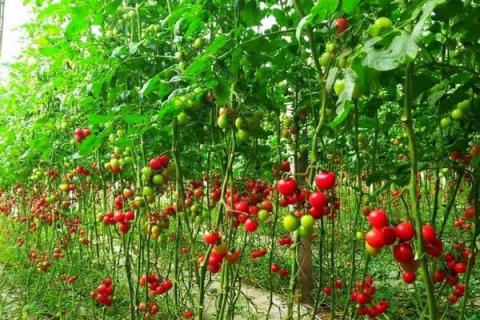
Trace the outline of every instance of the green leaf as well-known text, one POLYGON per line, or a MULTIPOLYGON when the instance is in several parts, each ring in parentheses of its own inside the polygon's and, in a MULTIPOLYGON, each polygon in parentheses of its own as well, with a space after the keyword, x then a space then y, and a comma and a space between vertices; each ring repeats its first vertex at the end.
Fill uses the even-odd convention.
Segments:
POLYGON ((336 8, 337 8, 338 2, 337 0, 321 0, 317 2, 317 4, 311 9, 311 13, 313 16, 313 22, 311 23, 318 23, 328 17, 335 12, 336 8))
POLYGON ((272 9, 271 13, 275 18, 276 21, 279 26, 289 26, 290 24, 290 20, 284 10, 278 9, 272 9))
POLYGON ((163 98, 169 94, 171 90, 170 87, 169 83, 165 81, 160 78, 160 74, 157 74, 152 78, 147 81, 142 87, 139 92, 139 94, 143 97, 148 97, 150 94, 155 93, 161 98, 163 98))
POLYGON ((48 46, 44 47, 40 47, 39 49, 39 52, 43 55, 47 57, 51 57, 55 56, 60 53, 61 49, 60 47, 56 46, 48 46))
POLYGON ((248 26, 255 26, 260 24, 261 20, 263 17, 263 15, 257 4, 257 1, 253 0, 248 0, 244 5, 241 11, 241 18, 244 23, 248 26))
POLYGON ((341 125, 348 117, 351 113, 352 107, 351 101, 347 100, 348 101, 345 101, 337 107, 337 115, 328 125, 334 129, 341 125))
POLYGON ((408 58, 414 60, 418 51, 418 47, 412 37, 406 32, 402 31, 400 35, 395 36, 390 44, 387 48, 376 49, 375 45, 382 39, 378 37, 369 40, 365 43, 365 47, 364 49, 367 54, 363 60, 363 64, 373 69, 380 71, 387 71, 395 69, 401 64, 406 62, 408 58))
POLYGON ((107 115, 91 114, 88 119, 88 123, 92 125, 97 125, 106 123, 112 120, 113 120, 114 116, 112 115, 107 115))
POLYGON ((97 135, 93 134, 84 139, 80 145, 79 149, 79 153, 82 155, 86 155, 90 154, 99 147, 106 141, 108 137, 113 131, 113 127, 114 126, 110 125, 103 131, 97 135))
POLYGON ((328 92, 330 91, 337 77, 336 77, 338 72, 338 68, 336 67, 334 67, 329 70, 329 71, 326 83, 326 88, 328 92))
POLYGON ((343 0, 342 9, 342 11, 349 15, 354 13, 356 10, 358 6, 359 0, 343 0))
POLYGON ((226 83, 227 83, 225 79, 220 79, 217 85, 214 89, 214 94, 217 104, 222 105, 224 105, 229 99, 229 89, 226 83))
POLYGON ((371 129, 375 128, 375 119, 367 117, 363 117, 359 119, 359 127, 362 128, 371 129))
POLYGON ((436 6, 444 2, 444 0, 431 0, 427 2, 426 2, 422 9, 422 14, 420 18, 417 22, 412 32, 411 36, 414 41, 418 39, 428 18, 430 18, 432 14, 432 13, 436 6))
POLYGON ((307 25, 311 23, 311 21, 313 18, 311 14, 304 16, 300 21, 297 26, 295 34, 296 38, 299 43, 301 42, 301 36, 303 28, 307 25))
POLYGON ((88 21, 87 21, 86 17, 82 16, 74 16, 70 22, 67 26, 65 30, 65 36, 67 40, 72 41, 79 39, 79 38, 83 32, 84 32, 88 29, 89 25, 88 21))
POLYGON ((337 115, 328 125, 334 129, 341 125, 348 117, 352 110, 352 104, 351 102, 355 86, 356 76, 353 70, 350 68, 345 71, 345 78, 344 76, 345 84, 345 88, 338 98, 337 103, 337 108, 336 113, 337 115))
POLYGON ((188 77, 192 77, 202 73, 210 69, 214 59, 215 54, 224 47, 228 43, 228 39, 225 35, 221 35, 214 40, 206 50, 204 54, 196 58, 187 68, 184 72, 184 76, 188 77))

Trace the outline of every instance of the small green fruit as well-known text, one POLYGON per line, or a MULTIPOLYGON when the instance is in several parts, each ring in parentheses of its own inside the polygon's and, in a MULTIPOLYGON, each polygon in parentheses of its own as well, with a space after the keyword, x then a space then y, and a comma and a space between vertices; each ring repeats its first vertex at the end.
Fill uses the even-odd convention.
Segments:
POLYGON ((337 79, 334 84, 334 91, 337 96, 341 95, 341 94, 345 89, 345 80, 343 79, 337 79))

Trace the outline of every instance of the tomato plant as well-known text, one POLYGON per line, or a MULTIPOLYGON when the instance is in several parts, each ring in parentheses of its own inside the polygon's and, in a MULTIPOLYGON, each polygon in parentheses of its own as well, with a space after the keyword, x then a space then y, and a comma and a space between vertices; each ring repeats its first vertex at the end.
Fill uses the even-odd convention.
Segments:
POLYGON ((349 0, 295 1, 214 0, 120 1, 38 1, 27 1, 33 8, 33 20, 23 28, 27 33, 27 46, 0 87, 0 226, 1 266, 5 268, 7 288, 17 288, 18 306, 13 302, 7 316, 85 319, 158 319, 311 318, 328 314, 332 320, 366 317, 470 319, 474 314, 479 295, 478 241, 480 236, 480 148, 479 47, 480 7, 478 1, 440 0, 390 2, 349 0), (286 301, 277 309, 274 301, 286 301))

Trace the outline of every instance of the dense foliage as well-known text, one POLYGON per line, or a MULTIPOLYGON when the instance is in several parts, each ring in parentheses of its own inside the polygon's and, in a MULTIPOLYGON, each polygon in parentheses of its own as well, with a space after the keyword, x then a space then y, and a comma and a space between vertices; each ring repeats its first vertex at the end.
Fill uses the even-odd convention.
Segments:
POLYGON ((0 201, 2 233, 0 239, 6 283, 21 287, 18 304, 3 305, 3 315, 36 319, 116 319, 127 316, 131 319, 221 319, 269 317, 274 311, 274 293, 286 298, 286 319, 314 317, 327 311, 333 319, 374 318, 476 319, 480 298, 477 256, 480 230, 480 101, 479 96, 480 2, 476 0, 369 1, 353 0, 231 0, 104 1, 38 0, 33 3, 35 19, 25 26, 30 43, 19 61, 11 65, 9 81, 0 88, 0 201), (252 285, 263 289, 270 302, 261 313, 241 288, 252 285), (305 305, 307 316, 296 309, 296 303, 305 305))

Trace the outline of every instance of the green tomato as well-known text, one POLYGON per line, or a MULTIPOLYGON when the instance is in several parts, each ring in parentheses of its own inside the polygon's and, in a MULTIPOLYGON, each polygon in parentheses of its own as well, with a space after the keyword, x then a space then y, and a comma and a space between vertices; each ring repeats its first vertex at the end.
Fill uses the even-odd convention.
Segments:
POLYGON ((153 172, 151 168, 149 167, 143 167, 142 170, 142 174, 147 177, 150 177, 151 176, 153 172))
POLYGON ((154 195, 154 191, 151 187, 147 186, 146 185, 143 189, 143 194, 148 197, 148 196, 152 196, 154 195))
POLYGON ((361 240, 365 237, 364 236, 363 232, 359 231, 357 231, 355 235, 356 240, 361 240))
POLYGON ((195 213, 199 211, 200 209, 200 205, 198 203, 194 203, 191 207, 192 208, 190 208, 193 213, 195 213))
POLYGON ((340 68, 345 68, 347 65, 347 58, 343 56, 339 58, 337 63, 340 68))
POLYGON ((125 132, 126 131, 122 129, 118 129, 116 133, 116 136, 120 138, 124 136, 125 132))
POLYGON ((203 217, 200 215, 199 215, 195 217, 195 223, 198 224, 202 224, 203 220, 203 217))
POLYGON ((460 109, 456 109, 452 111, 451 114, 452 119, 456 120, 460 120, 463 119, 464 115, 462 110, 460 109))
POLYGON ((440 124, 442 128, 446 128, 450 126, 451 124, 451 119, 448 117, 446 117, 441 119, 440 124))
POLYGON ((182 112, 177 115, 177 120, 179 124, 183 124, 183 123, 187 122, 188 118, 187 114, 184 112, 182 112))
POLYGON ((331 53, 327 51, 320 56, 319 61, 321 65, 321 66, 326 67, 328 66, 333 57, 331 53))
POLYGON ((314 225, 314 219, 310 214, 306 214, 302 216, 300 220, 300 223, 302 227, 308 230, 312 230, 314 225))
POLYGON ((217 125, 222 129, 226 129, 229 125, 229 121, 227 117, 225 116, 219 116, 217 120, 217 125))
POLYGON ((249 137, 249 133, 245 130, 241 129, 237 131, 236 135, 238 139, 238 140, 243 141, 248 141, 249 137))
POLYGON ((371 27, 370 26, 369 32, 372 37, 376 37, 377 36, 382 32, 392 27, 392 23, 390 19, 386 17, 379 17, 374 23, 371 27))
POLYGON ((291 232, 295 231, 299 227, 299 223, 298 219, 294 216, 290 214, 289 214, 283 218, 283 227, 284 227, 286 231, 291 232))
POLYGON ((261 110, 257 110, 254 112, 254 116, 257 120, 261 120, 263 119, 265 115, 263 111, 261 110))
POLYGON ((203 44, 203 40, 202 38, 199 38, 195 39, 195 40, 193 44, 194 49, 198 49, 197 50, 201 48, 203 44))
POLYGON ((333 53, 335 51, 336 47, 334 43, 328 42, 326 45, 326 51, 329 53, 333 53))
POLYGON ((246 125, 246 122, 244 118, 239 117, 235 119, 235 127, 238 129, 244 129, 246 125))
POLYGON ((313 229, 308 229, 301 225, 298 229, 297 231, 299 236, 302 238, 308 238, 312 235, 313 231, 313 229))
POLYGON ((164 179, 162 175, 157 175, 153 176, 152 182, 156 185, 162 185, 164 181, 164 179))
POLYGON ((468 111, 470 107, 470 100, 468 99, 463 101, 462 101, 457 104, 456 107, 458 109, 464 112, 464 111, 468 111))
POLYGON ((345 89, 345 80, 343 79, 337 79, 334 84, 334 90, 335 94, 339 96, 345 89))
POLYGON ((268 211, 264 209, 260 209, 258 213, 258 217, 260 221, 264 221, 268 219, 269 216, 269 212, 268 211))

